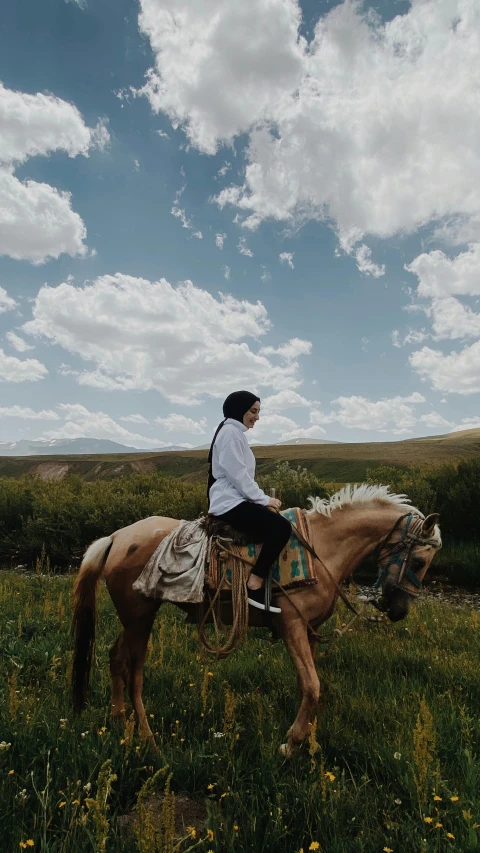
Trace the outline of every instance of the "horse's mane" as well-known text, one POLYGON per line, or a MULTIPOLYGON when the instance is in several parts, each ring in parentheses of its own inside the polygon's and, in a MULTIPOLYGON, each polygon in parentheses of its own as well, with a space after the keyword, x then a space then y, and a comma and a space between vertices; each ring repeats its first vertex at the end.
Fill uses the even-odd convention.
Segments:
POLYGON ((377 503, 393 505, 407 512, 412 510, 424 517, 418 510, 411 506, 410 499, 404 494, 396 494, 390 491, 390 487, 383 485, 371 485, 364 483, 360 484, 347 484, 337 492, 326 499, 318 497, 308 497, 312 506, 308 513, 318 513, 330 518, 333 510, 373 503, 377 503))

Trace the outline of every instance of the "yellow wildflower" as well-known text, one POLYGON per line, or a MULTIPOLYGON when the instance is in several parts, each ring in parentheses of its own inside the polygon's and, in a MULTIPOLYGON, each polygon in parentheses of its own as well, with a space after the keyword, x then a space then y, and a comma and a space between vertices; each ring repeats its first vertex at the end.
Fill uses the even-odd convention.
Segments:
POLYGON ((190 837, 190 838, 195 839, 197 834, 196 829, 192 826, 187 826, 187 832, 190 837))
POLYGON ((458 802, 459 798, 459 797, 455 795, 450 797, 451 802, 458 802))
POLYGON ((207 787, 208 790, 213 790, 214 786, 214 784, 210 783, 207 787))
POLYGON ((433 799, 437 802, 441 802, 442 800, 442 798, 436 794, 435 794, 433 799))
POLYGON ((311 851, 320 849, 320 845, 319 842, 315 841, 312 841, 309 847, 310 852, 311 851))
POLYGON ((76 799, 72 801, 72 805, 78 805, 80 804, 80 800, 76 799))
POLYGON ((66 801, 62 801, 61 803, 60 801, 59 808, 63 808, 66 804, 66 801))
POLYGON ((324 773, 326 779, 331 782, 335 781, 335 775, 329 771, 328 771, 324 773))
POLYGON ((435 827, 436 828, 442 828, 443 826, 444 825, 440 822, 436 822, 435 827))
POLYGON ((433 822, 433 818, 431 817, 425 817, 424 820, 425 823, 430 824, 433 822))
POLYGON ((207 829, 207 837, 209 841, 213 841, 214 839, 214 834, 213 830, 209 829, 207 829))
POLYGON ((234 831, 238 831, 239 829, 239 827, 236 823, 233 827, 234 831))
POLYGON ((210 671, 208 671, 207 674, 208 677, 213 677, 214 675, 214 673, 210 671))
POLYGON ((393 850, 387 846, 386 845, 383 849, 384 853, 393 853, 393 850))
POLYGON ((11 769, 8 774, 9 776, 14 775, 15 771, 12 769, 11 769))
POLYGON ((448 836, 446 837, 450 839, 454 839, 455 837, 451 832, 449 832, 445 834, 448 836))

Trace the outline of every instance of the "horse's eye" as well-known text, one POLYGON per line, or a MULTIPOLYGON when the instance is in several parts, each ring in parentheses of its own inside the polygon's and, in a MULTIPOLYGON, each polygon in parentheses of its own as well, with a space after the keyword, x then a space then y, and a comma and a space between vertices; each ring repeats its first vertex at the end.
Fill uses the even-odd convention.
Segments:
POLYGON ((411 564, 411 568, 416 572, 420 571, 425 565, 425 559, 418 557, 414 557, 412 560, 411 564))

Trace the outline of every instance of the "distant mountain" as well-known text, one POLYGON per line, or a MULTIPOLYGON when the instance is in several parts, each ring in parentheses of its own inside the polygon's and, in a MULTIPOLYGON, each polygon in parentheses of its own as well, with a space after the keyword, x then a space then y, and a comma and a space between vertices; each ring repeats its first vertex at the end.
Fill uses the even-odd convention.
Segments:
POLYGON ((27 456, 50 455, 88 455, 134 453, 155 453, 190 449, 180 445, 173 445, 150 449, 141 449, 105 439, 83 438, 69 439, 21 440, 17 442, 4 443, 0 442, 0 456, 27 456))
POLYGON ((89 438, 78 438, 76 439, 24 440, 8 443, 0 443, 0 456, 23 456, 56 455, 100 454, 145 452, 132 447, 121 444, 110 440, 89 438))
POLYGON ((306 445, 327 444, 338 444, 343 443, 330 440, 307 438, 296 438, 281 442, 277 442, 274 446, 306 445))

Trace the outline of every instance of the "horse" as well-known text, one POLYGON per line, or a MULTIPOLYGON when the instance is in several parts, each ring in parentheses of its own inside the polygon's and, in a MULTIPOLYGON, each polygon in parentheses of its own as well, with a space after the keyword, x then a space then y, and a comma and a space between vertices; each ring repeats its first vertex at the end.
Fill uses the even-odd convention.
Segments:
MULTIPOLYGON (((353 486, 348 484, 328 499, 310 498, 311 507, 306 513, 311 545, 316 553, 315 568, 318 583, 292 590, 275 598, 282 613, 273 615, 249 608, 249 625, 270 625, 284 642, 296 669, 300 701, 297 715, 280 750, 284 756, 290 757, 308 736, 311 722, 320 699, 320 684, 314 661, 318 640, 317 628, 332 615, 342 583, 366 557, 377 556, 380 594, 377 605, 393 623, 405 618, 441 541, 437 512, 426 517, 412 505, 406 495, 393 494, 387 486, 361 484, 353 486)), ((149 637, 161 601, 145 597, 131 587, 161 541, 181 523, 177 519, 154 516, 136 522, 92 543, 86 551, 74 585, 72 630, 74 638, 72 690, 75 711, 79 712, 84 705, 89 681, 95 637, 97 583, 103 577, 123 628, 110 651, 111 709, 113 718, 122 719, 125 714, 124 688, 126 687, 137 718, 140 735, 156 747, 142 700, 143 669, 149 637)), ((187 612, 188 621, 199 622, 198 604, 185 603, 177 605, 187 612)))

